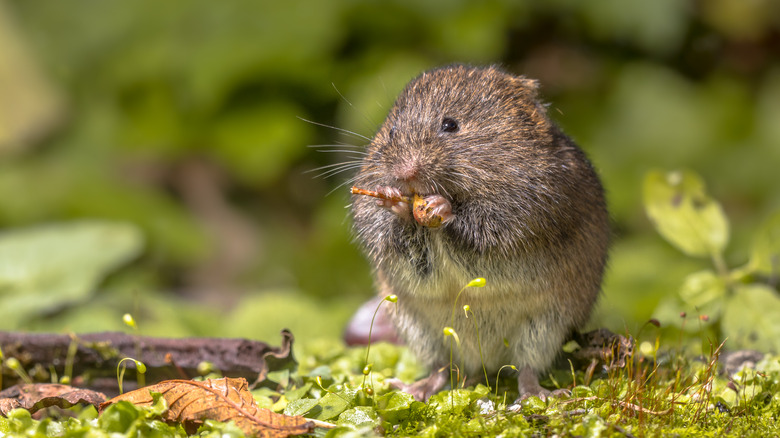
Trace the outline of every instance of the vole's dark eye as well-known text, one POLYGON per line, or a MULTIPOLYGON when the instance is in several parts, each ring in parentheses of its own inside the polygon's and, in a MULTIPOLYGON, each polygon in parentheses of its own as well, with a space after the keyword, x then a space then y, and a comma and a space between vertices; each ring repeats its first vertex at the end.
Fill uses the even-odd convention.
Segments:
POLYGON ((442 121, 442 123, 440 129, 441 132, 457 132, 459 128, 458 123, 457 121, 451 118, 447 117, 445 117, 442 121))
POLYGON ((394 138, 396 131, 396 127, 394 126, 392 126, 389 131, 389 138, 392 139, 394 138))

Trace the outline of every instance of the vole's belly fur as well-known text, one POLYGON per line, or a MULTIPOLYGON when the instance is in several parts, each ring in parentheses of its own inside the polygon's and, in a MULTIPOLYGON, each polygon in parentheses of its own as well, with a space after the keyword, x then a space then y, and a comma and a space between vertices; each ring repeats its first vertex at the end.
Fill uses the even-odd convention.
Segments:
MULTIPOLYGON (((444 327, 453 326, 460 340, 460 346, 453 346, 453 362, 468 378, 482 376, 482 360, 489 373, 494 374, 503 365, 513 365, 520 369, 527 366, 538 372, 548 367, 558 352, 563 341, 572 329, 585 322, 595 299, 595 293, 585 293, 565 278, 576 278, 574 271, 583 272, 577 266, 541 251, 535 254, 525 254, 507 259, 489 258, 458 250, 441 230, 418 227, 416 232, 429 234, 422 241, 426 242, 427 275, 420 276, 419 260, 399 252, 383 257, 378 266, 377 277, 380 295, 397 294, 397 306, 388 306, 387 310, 412 351, 430 367, 440 367, 449 363, 452 339, 443 334, 444 327), (456 294, 474 277, 486 277, 486 287, 465 289, 455 305, 456 294), (463 309, 467 303, 471 308, 467 319, 463 309), (454 306, 454 324, 451 320, 454 306)), ((589 279, 585 274, 584 283, 578 286, 590 290, 590 281, 598 283, 598 278, 589 279)), ((562 249, 576 257, 577 250, 573 247, 562 249)))

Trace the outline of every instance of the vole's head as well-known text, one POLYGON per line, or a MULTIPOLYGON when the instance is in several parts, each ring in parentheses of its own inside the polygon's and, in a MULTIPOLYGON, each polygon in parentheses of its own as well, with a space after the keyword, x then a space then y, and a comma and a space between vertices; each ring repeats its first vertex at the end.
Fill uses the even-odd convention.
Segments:
POLYGON ((416 193, 420 194, 439 193, 448 197, 456 197, 477 192, 489 185, 503 184, 514 175, 544 165, 552 136, 552 125, 547 118, 545 109, 537 99, 537 81, 510 75, 494 67, 478 68, 456 65, 426 72, 409 83, 397 99, 387 118, 370 145, 364 171, 373 175, 378 184, 396 187, 406 194, 416 193))

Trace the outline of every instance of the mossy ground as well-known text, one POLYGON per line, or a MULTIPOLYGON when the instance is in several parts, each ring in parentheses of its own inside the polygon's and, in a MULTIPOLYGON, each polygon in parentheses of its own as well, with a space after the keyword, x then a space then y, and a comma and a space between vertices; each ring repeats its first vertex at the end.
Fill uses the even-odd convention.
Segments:
MULTIPOLYGON (((780 412, 780 357, 768 355, 751 369, 743 369, 730 375, 723 374, 717 361, 717 349, 708 357, 689 357, 680 353, 659 352, 657 359, 638 353, 626 367, 599 374, 587 381, 583 370, 555 370, 541 381, 545 386, 567 388, 571 393, 542 400, 533 396, 510 408, 516 396, 511 379, 502 379, 490 388, 483 384, 439 392, 426 403, 414 401, 410 395, 389 388, 386 381, 390 376, 410 380, 425 374, 405 348, 378 343, 370 349, 371 373, 363 374, 366 349, 344 347, 335 342, 318 344, 303 348, 297 373, 281 372, 270 377, 288 389, 279 391, 264 388, 254 392, 261 405, 279 412, 305 416, 336 424, 336 429, 317 429, 315 436, 344 437, 385 435, 430 437, 467 436, 777 436, 780 431, 777 422, 780 412)), ((156 411, 123 404, 98 417, 92 408, 83 410, 77 418, 34 420, 24 411, 15 411, 7 418, 0 418, 0 434, 7 436, 146 436, 146 432, 162 437, 187 435, 181 427, 166 425, 155 419, 156 411)), ((197 436, 240 436, 242 432, 229 425, 210 423, 197 431, 197 436)))
MULTIPOLYGON (((383 382, 386 377, 418 372, 405 349, 387 345, 378 345, 371 348, 372 376, 378 396, 369 399, 359 391, 351 402, 355 404, 363 404, 369 412, 375 412, 374 420, 355 423, 349 413, 328 419, 342 426, 330 435, 373 430, 395 436, 515 436, 537 435, 548 436, 776 436, 780 430, 776 424, 780 411, 780 358, 771 355, 758 362, 754 369, 744 369, 730 375, 723 374, 717 359, 720 351, 714 346, 709 357, 695 357, 676 352, 658 352, 656 358, 637 353, 626 367, 603 372, 586 381, 585 370, 554 370, 541 382, 549 388, 568 388, 572 393, 542 400, 534 396, 507 411, 517 395, 511 379, 501 380, 489 390, 485 385, 440 392, 423 405, 396 391, 385 392, 383 382)), ((311 363, 330 363, 327 390, 346 396, 360 386, 363 378, 361 373, 364 350, 331 351, 324 355, 313 352, 302 361, 301 373, 310 373, 308 379, 317 374, 317 369, 306 369, 311 363)))

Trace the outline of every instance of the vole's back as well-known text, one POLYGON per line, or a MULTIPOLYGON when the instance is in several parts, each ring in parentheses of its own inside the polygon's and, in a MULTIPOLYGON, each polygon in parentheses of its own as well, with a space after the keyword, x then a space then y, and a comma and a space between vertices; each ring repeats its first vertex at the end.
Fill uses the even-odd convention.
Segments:
POLYGON ((441 228, 428 228, 418 223, 401 208, 383 208, 372 199, 358 196, 352 199, 355 231, 373 266, 380 295, 395 294, 399 297, 395 323, 416 355, 433 366, 449 363, 450 343, 442 334, 443 327, 449 326, 456 293, 472 278, 485 277, 488 286, 465 291, 458 302, 454 327, 462 343, 460 363, 471 376, 481 369, 474 321, 478 323, 483 356, 490 370, 508 364, 540 371, 549 366, 567 333, 587 321, 600 289, 609 238, 609 222, 602 189, 598 177, 582 151, 551 122, 537 96, 537 82, 505 73, 497 69, 454 66, 428 72, 413 80, 401 94, 372 142, 356 181, 356 186, 388 188, 406 195, 432 196, 451 209, 451 217, 441 228), (466 319, 461 306, 468 303, 475 319, 466 319))

